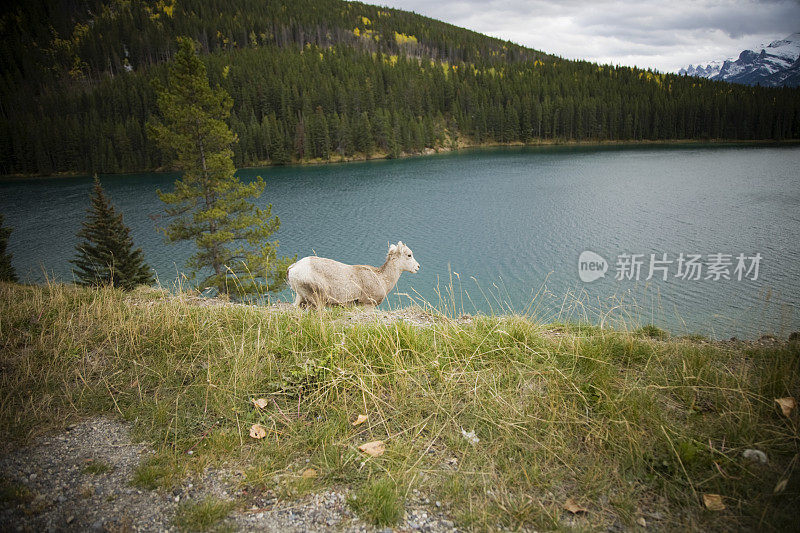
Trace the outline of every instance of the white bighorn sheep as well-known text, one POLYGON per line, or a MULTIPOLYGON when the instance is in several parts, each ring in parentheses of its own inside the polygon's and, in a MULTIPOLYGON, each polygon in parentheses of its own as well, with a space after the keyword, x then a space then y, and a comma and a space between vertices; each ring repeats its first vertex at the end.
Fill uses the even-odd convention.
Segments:
POLYGON ((294 305, 300 307, 357 304, 372 306, 380 304, 395 285, 403 271, 418 272, 421 267, 413 256, 413 251, 400 241, 389 246, 386 262, 379 268, 368 265, 349 265, 330 259, 313 256, 305 257, 290 266, 288 270, 288 283, 296 295, 294 305))

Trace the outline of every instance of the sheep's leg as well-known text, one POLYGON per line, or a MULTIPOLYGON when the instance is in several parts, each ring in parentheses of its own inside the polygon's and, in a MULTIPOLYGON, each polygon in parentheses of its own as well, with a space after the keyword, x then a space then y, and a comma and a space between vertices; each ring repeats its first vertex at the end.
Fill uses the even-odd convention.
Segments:
POLYGON ((313 290, 309 299, 309 307, 313 307, 319 310, 324 309, 325 305, 325 296, 321 291, 317 290, 313 290))
POLYGON ((304 309, 309 309, 318 307, 317 303, 318 299, 316 294, 313 290, 308 292, 304 293, 303 299, 301 303, 304 309))
POLYGON ((312 301, 308 297, 308 296, 300 292, 296 292, 296 297, 293 303, 294 306, 300 309, 306 309, 312 306, 312 301))
POLYGON ((305 283, 300 283, 296 288, 296 297, 294 305, 303 309, 307 309, 312 307, 321 308, 324 304, 324 300, 315 284, 305 283))

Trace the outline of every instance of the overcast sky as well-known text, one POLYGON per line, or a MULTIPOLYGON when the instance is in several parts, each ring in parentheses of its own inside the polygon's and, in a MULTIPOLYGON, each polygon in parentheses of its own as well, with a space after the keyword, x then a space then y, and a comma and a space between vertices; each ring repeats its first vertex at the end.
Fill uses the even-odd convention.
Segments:
POLYGON ((586 0, 378 0, 373 3, 404 9, 570 59, 585 59, 598 62, 654 68, 665 72, 674 71, 685 66, 738 55, 741 50, 758 46, 800 31, 800 0, 586 0))

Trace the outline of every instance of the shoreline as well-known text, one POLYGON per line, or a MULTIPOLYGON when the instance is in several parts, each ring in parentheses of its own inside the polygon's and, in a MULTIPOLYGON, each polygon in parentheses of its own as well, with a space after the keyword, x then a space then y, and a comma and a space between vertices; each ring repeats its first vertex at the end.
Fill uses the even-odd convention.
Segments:
MULTIPOLYGON (((783 327, 751 333, 739 330, 718 334, 711 325, 704 321, 688 320, 701 326, 691 330, 686 328, 682 331, 675 325, 660 321, 634 320, 622 323, 609 320, 607 325, 595 320, 542 320, 535 315, 515 310, 507 310, 497 313, 477 309, 456 311, 431 305, 424 302, 412 302, 406 305, 369 308, 357 305, 343 306, 325 306, 320 312, 328 315, 333 323, 345 325, 380 323, 385 326, 403 322, 418 327, 431 327, 438 324, 454 324, 465 325, 484 320, 496 320, 501 322, 524 320, 535 324, 550 336, 558 337, 570 331, 619 334, 634 333, 659 341, 685 341, 697 344, 731 348, 775 346, 800 341, 800 331, 790 327, 783 327)), ((217 296, 205 296, 195 288, 176 292, 160 285, 141 285, 132 291, 122 293, 132 298, 152 299, 189 306, 193 308, 253 310, 267 314, 298 313, 312 313, 294 307, 291 296, 287 300, 279 294, 266 296, 266 300, 252 301, 239 301, 217 296)), ((47 290, 57 287, 63 290, 81 291, 87 288, 64 280, 49 282, 0 282, 0 291, 4 284, 18 289, 47 290)))
MULTIPOLYGON (((517 148, 582 147, 586 148, 633 147, 687 147, 703 145, 714 145, 722 147, 747 146, 759 147, 792 146, 800 145, 800 139, 771 140, 767 139, 758 140, 696 139, 674 139, 672 140, 654 140, 620 141, 616 140, 594 141, 576 141, 544 140, 530 143, 516 142, 505 143, 497 142, 473 143, 459 143, 458 147, 425 148, 419 153, 403 153, 393 159, 383 152, 378 152, 367 158, 362 152, 348 157, 342 156, 326 159, 317 158, 280 165, 267 161, 252 165, 237 167, 236 171, 275 167, 297 167, 367 162, 394 159, 408 159, 446 154, 467 150, 480 150, 488 148, 517 148)), ((92 174, 68 171, 49 174, 0 174, 0 180, 16 180, 87 177, 92 174)), ((105 176, 116 176, 143 173, 162 173, 181 172, 175 169, 155 168, 157 169, 136 170, 114 173, 101 173, 105 176)))

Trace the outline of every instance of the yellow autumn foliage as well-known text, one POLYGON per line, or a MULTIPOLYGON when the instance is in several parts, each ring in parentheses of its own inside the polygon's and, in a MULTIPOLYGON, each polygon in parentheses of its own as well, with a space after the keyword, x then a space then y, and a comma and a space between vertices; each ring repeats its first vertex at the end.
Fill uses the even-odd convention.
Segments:
POLYGON ((412 35, 408 35, 396 32, 394 32, 395 40, 398 45, 403 45, 409 43, 417 44, 418 41, 416 37, 412 35))

